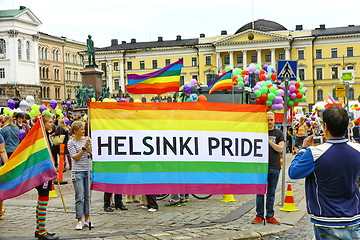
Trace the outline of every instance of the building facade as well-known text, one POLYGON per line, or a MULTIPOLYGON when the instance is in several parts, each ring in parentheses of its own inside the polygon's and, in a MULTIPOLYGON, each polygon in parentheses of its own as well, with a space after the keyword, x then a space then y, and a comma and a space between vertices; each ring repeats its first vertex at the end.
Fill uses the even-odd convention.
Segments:
MULTIPOLYGON (((117 39, 111 40, 111 46, 97 49, 96 56, 99 67, 106 71, 104 78, 114 96, 118 94, 120 89, 125 93, 125 86, 127 82, 126 75, 130 73, 143 74, 157 70, 179 59, 184 57, 184 65, 181 75, 181 84, 195 79, 206 84, 226 66, 245 68, 251 63, 263 65, 273 65, 277 70, 277 61, 282 60, 293 60, 298 61, 297 75, 308 89, 306 104, 312 104, 326 99, 329 92, 335 96, 335 86, 340 84, 340 71, 344 69, 355 70, 355 82, 349 85, 349 100, 356 99, 360 93, 360 75, 356 68, 360 63, 360 26, 349 25, 345 27, 326 28, 324 24, 313 30, 304 30, 302 25, 297 25, 295 30, 289 30, 280 24, 272 21, 260 19, 243 26, 232 35, 223 30, 219 36, 207 37, 201 33, 199 38, 189 39, 183 39, 178 35, 175 40, 164 40, 159 36, 157 41, 149 42, 137 42, 135 38, 128 42, 123 41, 119 44, 117 39)), ((134 98, 141 98, 135 94, 134 98)))
POLYGON ((6 106, 9 98, 24 98, 28 95, 33 95, 36 101, 40 101, 40 81, 38 71, 39 66, 38 55, 38 28, 41 24, 41 22, 31 11, 31 10, 21 5, 19 9, 9 10, 4 10, 0 11, 0 88, 0 105, 6 106))

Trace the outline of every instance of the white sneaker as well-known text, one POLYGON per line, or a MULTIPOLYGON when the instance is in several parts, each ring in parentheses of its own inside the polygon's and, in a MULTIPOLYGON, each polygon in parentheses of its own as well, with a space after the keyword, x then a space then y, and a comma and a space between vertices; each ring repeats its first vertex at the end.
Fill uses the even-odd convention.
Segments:
POLYGON ((76 225, 76 230, 82 230, 83 229, 83 225, 81 221, 79 221, 76 225))
POLYGON ((149 207, 148 212, 156 212, 158 210, 154 208, 150 208, 149 207))
POLYGON ((141 208, 143 209, 147 209, 149 208, 145 205, 142 205, 141 208))
POLYGON ((91 224, 91 228, 94 228, 94 224, 92 222, 86 221, 84 223, 84 227, 89 227, 90 222, 91 224))

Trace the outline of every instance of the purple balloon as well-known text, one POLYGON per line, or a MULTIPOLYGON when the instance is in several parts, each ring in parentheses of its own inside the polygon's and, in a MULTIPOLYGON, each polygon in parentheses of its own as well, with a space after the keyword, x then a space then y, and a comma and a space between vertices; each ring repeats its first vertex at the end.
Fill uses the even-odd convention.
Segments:
POLYGON ((274 100, 272 101, 276 104, 280 104, 282 101, 282 97, 280 96, 276 96, 274 100))
POLYGON ((70 125, 70 120, 66 117, 63 118, 65 123, 67 126, 70 125))
POLYGON ((124 98, 122 98, 118 101, 121 102, 126 102, 126 99, 124 98))
POLYGON ((187 84, 185 84, 183 89, 184 93, 191 93, 191 86, 187 84))
POLYGON ((13 110, 14 109, 16 104, 14 100, 13 99, 9 99, 7 103, 9 108, 13 110))
POLYGON ((268 65, 266 63, 263 67, 264 71, 267 72, 268 65))
POLYGON ((45 105, 41 105, 39 109, 40 111, 41 114, 44 110, 47 110, 47 107, 45 105))
POLYGON ((290 91, 293 92, 297 89, 296 88, 295 85, 290 85, 289 88, 290 91))
POLYGON ((57 107, 57 101, 55 100, 51 100, 50 102, 50 106, 53 110, 54 109, 57 107))
POLYGON ((281 89, 276 90, 278 91, 278 96, 280 96, 280 97, 284 95, 284 91, 285 90, 281 89))
POLYGON ((296 98, 297 95, 295 93, 291 93, 290 95, 290 99, 292 99, 292 100, 296 98))
POLYGON ((295 81, 290 81, 290 85, 295 85, 295 81))
POLYGON ((70 107, 71 105, 71 101, 67 101, 66 104, 67 107, 70 107))
POLYGON ((316 117, 315 116, 311 116, 311 120, 314 121, 316 120, 316 117))
POLYGON ((22 129, 20 129, 20 133, 18 137, 19 140, 21 140, 25 137, 26 133, 26 131, 22 129))

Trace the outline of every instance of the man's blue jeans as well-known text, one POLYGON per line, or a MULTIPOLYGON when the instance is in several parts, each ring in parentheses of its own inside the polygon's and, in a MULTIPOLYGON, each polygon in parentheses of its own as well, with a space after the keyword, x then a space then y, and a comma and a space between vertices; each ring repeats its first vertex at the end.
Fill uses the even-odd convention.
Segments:
MULTIPOLYGON (((266 219, 274 216, 274 210, 273 210, 275 199, 275 193, 280 173, 280 170, 273 169, 269 169, 268 172, 267 190, 266 197, 266 219)), ((256 199, 256 212, 257 212, 256 216, 259 217, 264 218, 264 195, 260 194, 257 194, 256 199)))
POLYGON ((355 225, 343 227, 332 227, 318 226, 314 225, 314 232, 316 240, 328 240, 349 239, 360 239, 360 224, 355 225))

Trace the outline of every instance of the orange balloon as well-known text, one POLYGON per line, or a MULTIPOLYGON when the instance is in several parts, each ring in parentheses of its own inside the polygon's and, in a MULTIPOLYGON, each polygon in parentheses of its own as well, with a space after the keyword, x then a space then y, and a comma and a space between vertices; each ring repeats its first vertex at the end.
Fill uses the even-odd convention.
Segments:
POLYGON ((198 102, 207 102, 207 100, 206 96, 203 95, 199 95, 198 98, 198 102))

